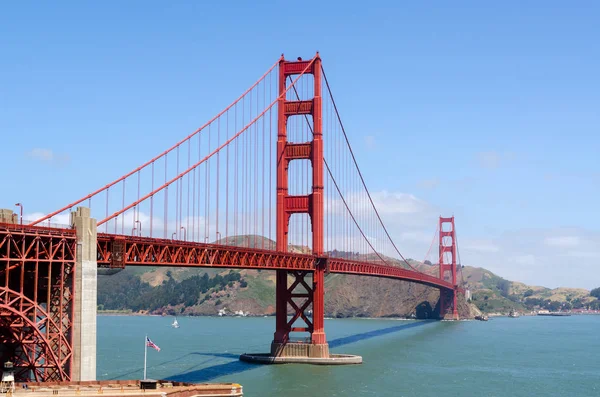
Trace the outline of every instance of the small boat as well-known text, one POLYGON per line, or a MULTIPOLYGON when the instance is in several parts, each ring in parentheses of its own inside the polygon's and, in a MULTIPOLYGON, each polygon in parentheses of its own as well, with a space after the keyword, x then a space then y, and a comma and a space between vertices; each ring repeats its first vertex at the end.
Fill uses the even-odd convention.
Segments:
POLYGON ((511 309, 509 313, 509 317, 514 318, 520 317, 520 314, 513 309, 511 309))
POLYGON ((172 324, 170 325, 174 328, 178 328, 180 327, 176 317, 175 318, 172 324))
POLYGON ((488 321, 488 316, 482 314, 482 315, 475 316, 474 319, 480 321, 488 321))

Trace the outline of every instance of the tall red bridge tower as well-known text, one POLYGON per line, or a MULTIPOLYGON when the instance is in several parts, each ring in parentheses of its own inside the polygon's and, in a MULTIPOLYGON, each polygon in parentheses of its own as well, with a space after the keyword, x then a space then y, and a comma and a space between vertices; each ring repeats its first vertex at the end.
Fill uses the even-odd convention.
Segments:
MULTIPOLYGON (((312 232, 312 254, 321 258, 324 253, 324 237, 323 233, 324 215, 323 193, 324 187, 324 165, 322 119, 321 74, 321 60, 317 53, 315 60, 301 61, 287 61, 282 59, 279 64, 279 85, 277 159, 276 249, 280 252, 288 252, 288 231, 291 214, 308 214, 311 220, 312 232), (288 191, 288 169, 291 161, 305 159, 312 163, 312 191, 307 195, 290 195, 288 191), (286 81, 289 76, 301 74, 312 74, 314 78, 314 98, 305 100, 287 100, 286 95, 286 81), (297 143, 288 141, 287 132, 288 118, 298 116, 303 117, 312 116, 313 141, 297 143)), ((298 355, 300 349, 309 357, 329 357, 329 351, 324 330, 324 276, 326 259, 318 260, 310 284, 306 279, 310 272, 301 271, 277 270, 276 281, 276 329, 271 349, 272 356, 280 356, 298 355), (290 332, 310 332, 310 344, 290 343, 290 332), (312 306, 312 321, 308 314, 309 307, 312 306), (299 327, 294 324, 300 319, 304 324, 299 327), (291 307, 292 317, 288 322, 288 312, 291 307), (287 283, 291 277, 292 284, 287 283)))
POLYGON ((457 304, 457 247, 454 217, 447 218, 441 217, 439 219, 439 278, 450 282, 455 288, 451 290, 446 290, 440 289, 440 298, 439 302, 440 310, 440 318, 444 319, 457 320, 459 319, 457 304))

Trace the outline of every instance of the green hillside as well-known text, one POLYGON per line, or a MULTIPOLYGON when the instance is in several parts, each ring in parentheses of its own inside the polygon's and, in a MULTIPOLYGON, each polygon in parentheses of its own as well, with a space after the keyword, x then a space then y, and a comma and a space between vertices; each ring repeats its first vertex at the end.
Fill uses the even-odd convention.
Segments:
POLYGON ((519 311, 530 311, 544 309, 554 311, 598 307, 598 300, 591 296, 589 290, 572 288, 560 288, 552 289, 536 286, 531 286, 518 282, 509 281, 483 268, 466 266, 462 270, 462 277, 467 287, 471 290, 473 303, 483 312, 507 312, 512 309, 519 311))

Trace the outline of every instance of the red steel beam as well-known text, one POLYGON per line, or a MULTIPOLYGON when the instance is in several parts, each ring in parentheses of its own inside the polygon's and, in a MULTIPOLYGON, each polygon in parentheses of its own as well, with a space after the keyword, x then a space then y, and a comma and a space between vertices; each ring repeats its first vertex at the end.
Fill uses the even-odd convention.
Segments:
POLYGON ((312 271, 314 267, 314 257, 307 255, 296 254, 241 247, 180 241, 174 240, 104 234, 98 233, 98 266, 103 267, 145 266, 202 267, 241 268, 300 270, 312 271), (113 256, 113 247, 120 247, 118 252, 113 256))
MULTIPOLYGON (((298 270, 314 271, 317 261, 323 259, 312 255, 281 252, 251 248, 142 237, 98 233, 98 267, 148 266, 243 268, 298 270)), ((370 262, 355 261, 336 258, 326 258, 326 268, 331 273, 337 273, 379 277, 404 280, 448 290, 462 291, 451 283, 434 276, 393 266, 382 265, 370 262)), ((37 236, 41 233, 52 235, 74 237, 75 231, 71 229, 60 229, 26 225, 0 224, 0 229, 9 229, 31 236, 37 236)), ((0 240, 0 247, 4 244, 0 240)))
POLYGON ((297 101, 286 101, 285 103, 284 112, 286 116, 297 115, 312 115, 313 111, 313 104, 314 106, 313 100, 299 100, 297 101))
POLYGON ((444 281, 434 276, 393 266, 334 258, 323 258, 312 255, 273 251, 242 247, 133 236, 126 236, 98 233, 98 263, 99 267, 152 266, 187 267, 252 268, 274 270, 294 270, 315 271, 318 261, 325 260, 326 269, 331 273, 337 273, 379 277, 409 281, 448 290, 458 289, 449 282, 444 281))
POLYGON ((328 264, 329 272, 334 273, 352 274, 366 276, 372 276, 409 281, 434 287, 449 290, 460 290, 449 282, 444 281, 434 276, 419 272, 410 270, 404 268, 385 265, 381 265, 369 262, 352 261, 343 259, 330 258, 327 260, 328 264))

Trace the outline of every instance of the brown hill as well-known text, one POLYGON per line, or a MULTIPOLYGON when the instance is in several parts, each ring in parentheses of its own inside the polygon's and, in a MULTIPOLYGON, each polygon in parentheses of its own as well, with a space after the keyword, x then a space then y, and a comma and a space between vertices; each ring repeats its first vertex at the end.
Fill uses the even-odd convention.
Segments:
MULTIPOLYGON (((330 274, 325 278, 325 309, 327 317, 407 317, 416 316, 424 318, 434 318, 439 294, 437 289, 407 282, 371 277, 330 274)), ((216 315, 221 309, 230 312, 242 311, 254 315, 274 315, 275 297, 275 271, 247 270, 236 271, 242 276, 239 282, 231 282, 224 286, 215 286, 199 296, 196 303, 190 306, 180 305, 167 305, 154 309, 154 313, 163 313, 197 315, 216 315)), ((193 277, 207 275, 212 278, 218 275, 223 277, 230 273, 230 269, 138 267, 125 269, 121 275, 112 277, 122 278, 133 277, 155 289, 174 281, 180 283, 193 277)), ((275 248, 274 242, 261 236, 246 235, 229 237, 217 242, 222 244, 271 249, 275 248)), ((357 260, 378 259, 352 253, 333 251, 330 256, 347 257, 357 260)), ((410 260, 410 265, 429 272, 433 271, 431 266, 410 260)), ((289 245, 290 252, 309 253, 311 248, 289 245)), ((383 257, 386 263, 398 266, 409 267, 404 263, 390 257, 383 257)), ((461 305, 462 316, 469 316, 469 308, 465 305, 461 305)), ((100 288, 99 294, 108 293, 110 289, 100 288)), ((100 276, 100 282, 103 286, 109 281, 100 276)), ((122 309, 127 309, 125 302, 122 309)))
MULTIPOLYGON (((220 311, 234 312, 239 311, 253 315, 273 315, 275 308, 275 272, 248 269, 234 272, 239 274, 233 278, 230 269, 131 267, 114 276, 113 283, 108 276, 99 276, 99 301, 106 302, 102 295, 111 293, 110 284, 124 284, 124 289, 133 282, 150 302, 154 302, 153 313, 163 313, 191 315, 215 315, 220 311), (169 299, 169 291, 176 290, 175 286, 189 280, 198 280, 203 277, 220 281, 202 289, 184 303, 158 303, 178 300, 169 299)), ((407 282, 373 277, 330 274, 325 277, 325 311, 327 317, 409 317, 430 318, 436 316, 439 293, 437 289, 407 282)), ((511 309, 525 311, 540 308, 560 309, 586 305, 595 300, 583 289, 531 287, 521 283, 508 281, 482 268, 463 267, 458 281, 471 291, 474 303, 482 312, 507 312, 511 309)), ((229 237, 218 242, 224 244, 271 249, 275 246, 274 242, 261 236, 248 235, 229 237)), ((430 274, 436 274, 438 267, 408 259, 410 266, 430 274)), ((126 296, 130 292, 126 290, 121 293, 122 298, 112 300, 110 309, 129 309, 126 296)), ((470 317, 475 311, 461 297, 459 311, 462 317, 470 317)), ((355 259, 367 259, 361 254, 332 251, 329 256, 348 257, 355 259)), ((291 252, 310 253, 310 247, 289 246, 291 252)), ((405 263, 391 258, 383 257, 386 263, 407 268, 405 263)), ((138 310, 148 310, 151 306, 142 308, 138 303, 138 310)))

